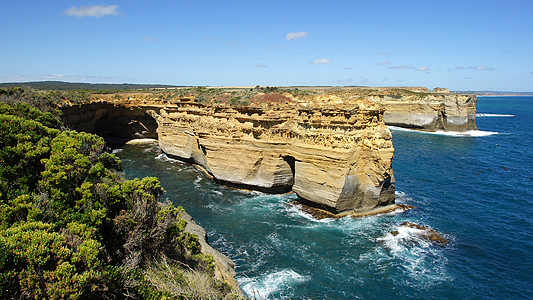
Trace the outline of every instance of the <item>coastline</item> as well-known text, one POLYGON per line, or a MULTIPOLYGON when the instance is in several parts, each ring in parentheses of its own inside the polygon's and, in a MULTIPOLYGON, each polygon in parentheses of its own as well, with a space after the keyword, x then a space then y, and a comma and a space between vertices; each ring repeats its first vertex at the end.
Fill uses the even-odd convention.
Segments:
MULTIPOLYGON (((241 297, 246 297, 235 278, 236 274, 235 269, 235 262, 224 254, 215 249, 210 244, 209 246, 207 231, 201 226, 196 223, 191 215, 186 212, 183 212, 181 218, 188 222, 185 228, 185 231, 197 236, 201 247, 201 253, 209 255, 213 258, 215 279, 219 280, 227 285, 241 297)), ((125 144, 128 145, 137 145, 154 144, 158 143, 158 139, 144 138, 128 140, 125 144)), ((194 164, 192 165, 203 171, 206 175, 210 175, 198 165, 194 164)))
POLYGON ((215 269, 214 271, 215 279, 219 280, 228 285, 231 289, 239 294, 239 296, 245 296, 238 283, 235 278, 236 274, 235 269, 234 271, 235 263, 229 257, 210 246, 208 242, 208 236, 206 230, 195 222, 189 213, 184 212, 181 217, 187 221, 185 231, 198 236, 198 240, 201 246, 201 253, 212 256, 215 269))

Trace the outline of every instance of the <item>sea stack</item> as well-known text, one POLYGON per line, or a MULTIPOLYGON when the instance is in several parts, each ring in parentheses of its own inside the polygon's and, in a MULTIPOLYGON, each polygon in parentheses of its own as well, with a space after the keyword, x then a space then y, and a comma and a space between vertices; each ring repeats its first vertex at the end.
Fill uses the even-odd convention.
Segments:
POLYGON ((324 94, 296 99, 287 95, 261 95, 260 100, 247 106, 236 106, 204 104, 186 99, 152 113, 158 124, 159 143, 164 152, 198 164, 217 181, 234 186, 276 193, 293 191, 306 202, 335 213, 365 211, 394 203, 395 183, 392 168, 393 150, 391 133, 384 123, 382 107, 367 100, 343 99, 333 95, 324 94))

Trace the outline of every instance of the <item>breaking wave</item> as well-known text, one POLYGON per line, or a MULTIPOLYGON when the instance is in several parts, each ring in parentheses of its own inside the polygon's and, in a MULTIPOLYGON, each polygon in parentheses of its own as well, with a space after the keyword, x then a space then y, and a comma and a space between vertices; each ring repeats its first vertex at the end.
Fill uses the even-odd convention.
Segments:
POLYGON ((450 280, 451 278, 447 271, 447 264, 448 260, 444 253, 444 247, 437 246, 423 237, 424 230, 403 226, 394 227, 395 235, 390 232, 384 236, 376 239, 384 246, 378 249, 379 256, 388 258, 394 261, 398 261, 403 273, 405 273, 412 280, 407 284, 421 288, 426 288, 443 281, 450 280))
POLYGON ((395 126, 387 126, 390 130, 394 131, 398 131, 413 132, 422 134, 439 135, 457 137, 482 137, 499 134, 498 132, 485 131, 475 130, 471 130, 462 132, 454 131, 444 131, 440 130, 432 132, 428 131, 424 131, 399 127, 395 126))
POLYGON ((310 280, 310 276, 304 276, 291 269, 285 269, 251 278, 245 277, 241 277, 237 279, 243 291, 252 299, 279 299, 286 297, 278 293, 280 290, 289 288, 293 285, 310 280))
POLYGON ((476 114, 476 117, 515 117, 515 115, 509 114, 497 114, 483 113, 480 113, 476 114))

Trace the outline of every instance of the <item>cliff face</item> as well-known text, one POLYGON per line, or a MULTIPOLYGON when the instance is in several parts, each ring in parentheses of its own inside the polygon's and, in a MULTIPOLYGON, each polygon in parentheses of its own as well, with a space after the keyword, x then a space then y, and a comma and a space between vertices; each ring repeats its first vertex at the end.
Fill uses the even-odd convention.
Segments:
POLYGON ((148 105, 126 105, 123 103, 116 103, 104 101, 97 101, 79 105, 67 105, 62 108, 62 120, 70 129, 80 131, 95 133, 103 137, 106 141, 106 143, 112 146, 121 145, 134 138, 150 138, 157 139, 157 123, 146 111, 156 108, 148 105))
POLYGON ((196 88, 185 92, 180 90, 158 93, 128 93, 117 95, 94 95, 92 101, 81 106, 65 105, 64 119, 76 129, 99 133, 110 141, 119 143, 131 138, 146 137, 158 138, 163 151, 199 165, 217 181, 230 185, 276 193, 293 191, 311 204, 336 213, 350 211, 361 212, 394 203, 394 178, 391 165, 393 156, 392 137, 385 124, 428 130, 475 130, 475 96, 451 94, 441 87, 431 92, 424 88, 346 88, 320 91, 289 93, 278 89, 273 92, 264 92, 245 89, 238 92, 203 88, 196 88))
POLYGON ((272 192, 284 192, 292 190, 304 199, 335 212, 352 211, 362 211, 394 203, 394 179, 391 166, 393 155, 392 138, 389 130, 385 127, 382 116, 383 110, 377 105, 365 101, 347 102, 336 105, 314 105, 308 101, 307 107, 296 102, 286 104, 257 107, 236 107, 208 105, 185 101, 152 113, 159 125, 158 130, 160 145, 166 153, 194 161, 220 182, 272 192))
POLYGON ((364 212, 394 203, 394 188, 395 184, 392 168, 393 149, 391 133, 384 124, 382 107, 369 101, 326 93, 299 96, 258 93, 247 106, 231 106, 226 103, 214 104, 200 103, 192 97, 185 97, 180 100, 164 101, 160 97, 138 96, 116 98, 97 96, 89 103, 80 106, 68 105, 64 108, 64 121, 74 129, 90 131, 106 136, 110 141, 139 137, 158 137, 162 151, 199 165, 217 181, 230 185, 269 192, 278 193, 293 191, 310 204, 336 213, 345 212, 364 212))
POLYGON ((384 118, 387 125, 394 125, 402 127, 422 129, 434 131, 439 130, 456 131, 477 130, 475 121, 476 107, 476 96, 472 95, 450 94, 429 94, 423 97, 406 95, 399 98, 392 96, 372 96, 371 99, 382 105, 385 110, 384 118))
POLYGON ((426 88, 372 88, 363 87, 359 88, 353 88, 343 91, 350 95, 362 97, 373 101, 382 105, 385 110, 384 119, 386 124, 402 127, 434 131, 438 130, 457 131, 477 130, 475 119, 477 99, 475 95, 471 95, 450 93, 448 89, 442 88, 436 88, 431 92, 426 88))

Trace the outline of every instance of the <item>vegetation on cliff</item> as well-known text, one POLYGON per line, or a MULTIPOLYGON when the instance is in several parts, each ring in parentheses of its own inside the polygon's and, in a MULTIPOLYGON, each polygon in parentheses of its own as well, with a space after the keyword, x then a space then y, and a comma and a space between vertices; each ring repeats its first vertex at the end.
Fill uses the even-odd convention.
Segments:
POLYGON ((13 106, 0 103, 0 299, 17 298, 132 298, 152 299, 175 298, 222 298, 230 295, 229 288, 213 279, 213 265, 211 257, 201 254, 198 237, 185 231, 186 221, 181 218, 182 208, 177 208, 168 202, 159 201, 164 191, 156 178, 124 180, 120 160, 114 155, 107 152, 103 139, 93 134, 61 130, 61 124, 52 113, 40 111, 20 101, 13 106))

